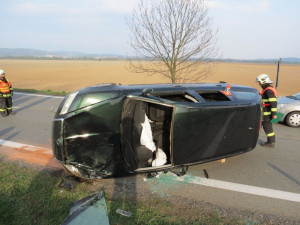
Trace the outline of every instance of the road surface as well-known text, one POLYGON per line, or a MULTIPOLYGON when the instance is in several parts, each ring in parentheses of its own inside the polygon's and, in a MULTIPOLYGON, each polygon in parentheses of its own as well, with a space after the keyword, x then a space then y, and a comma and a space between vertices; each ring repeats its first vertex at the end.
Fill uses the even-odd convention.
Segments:
MULTIPOLYGON (((253 151, 226 159, 225 164, 218 161, 208 163, 190 167, 187 175, 180 177, 174 176, 170 173, 162 174, 158 177, 146 180, 144 175, 109 180, 114 182, 110 185, 133 184, 135 190, 134 194, 139 195, 139 189, 147 187, 148 191, 162 197, 171 198, 180 197, 192 201, 204 202, 219 206, 230 207, 242 210, 249 210, 256 213, 270 214, 286 218, 291 218, 300 222, 300 129, 288 127, 282 124, 274 124, 277 140, 275 149, 264 148, 258 145, 253 151), (209 178, 205 178, 203 169, 207 171, 209 178)), ((48 166, 61 167, 51 156, 51 125, 54 114, 63 97, 57 97, 20 93, 16 93, 13 97, 13 109, 17 115, 0 118, 0 153, 8 155, 13 159, 26 160, 48 166)), ((263 131, 261 131, 259 142, 267 139, 263 131)))

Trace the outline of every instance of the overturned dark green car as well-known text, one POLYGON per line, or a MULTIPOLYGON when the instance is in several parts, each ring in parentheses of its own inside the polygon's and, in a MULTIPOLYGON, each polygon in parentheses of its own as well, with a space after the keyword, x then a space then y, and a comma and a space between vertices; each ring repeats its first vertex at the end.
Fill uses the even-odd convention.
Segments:
POLYGON ((213 84, 200 83, 194 84, 172 84, 130 85, 102 84, 81 89, 66 96, 60 105, 54 118, 52 131, 53 141, 53 155, 59 161, 72 173, 83 178, 100 178, 123 176, 136 173, 147 173, 180 169, 192 165, 220 159, 249 151, 255 148, 259 135, 261 112, 261 98, 257 90, 248 86, 230 85, 224 82, 213 84))

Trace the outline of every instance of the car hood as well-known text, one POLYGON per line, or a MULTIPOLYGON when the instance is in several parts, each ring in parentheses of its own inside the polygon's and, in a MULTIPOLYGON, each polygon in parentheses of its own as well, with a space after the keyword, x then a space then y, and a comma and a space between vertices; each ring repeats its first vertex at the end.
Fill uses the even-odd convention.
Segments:
POLYGON ((298 100, 286 97, 279 97, 277 101, 278 104, 288 104, 293 103, 293 104, 297 103, 295 104, 299 103, 300 105, 300 101, 298 100))

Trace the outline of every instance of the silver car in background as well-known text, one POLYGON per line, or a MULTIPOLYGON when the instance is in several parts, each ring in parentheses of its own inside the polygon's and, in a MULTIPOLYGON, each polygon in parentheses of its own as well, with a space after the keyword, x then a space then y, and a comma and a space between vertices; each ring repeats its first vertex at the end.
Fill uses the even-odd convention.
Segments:
POLYGON ((300 92, 291 96, 279 97, 277 103, 278 101, 277 109, 278 111, 276 112, 284 114, 283 115, 283 116, 280 120, 280 122, 286 122, 287 125, 291 127, 300 127, 300 92))

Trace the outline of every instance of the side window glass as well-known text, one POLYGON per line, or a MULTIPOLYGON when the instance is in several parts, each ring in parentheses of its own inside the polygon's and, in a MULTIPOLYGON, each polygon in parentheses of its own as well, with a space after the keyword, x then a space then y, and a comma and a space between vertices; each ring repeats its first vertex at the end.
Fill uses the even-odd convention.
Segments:
POLYGON ((235 100, 252 100, 256 98, 258 94, 254 92, 248 92, 236 91, 232 91, 234 101, 235 100))
POLYGON ((198 102, 198 100, 194 97, 186 93, 182 93, 184 94, 168 94, 164 95, 166 94, 156 95, 154 93, 154 96, 164 99, 165 99, 178 102, 198 102))
POLYGON ((223 94, 219 92, 197 92, 201 97, 205 99, 205 101, 209 102, 224 101, 230 101, 230 99, 226 96, 223 94))

